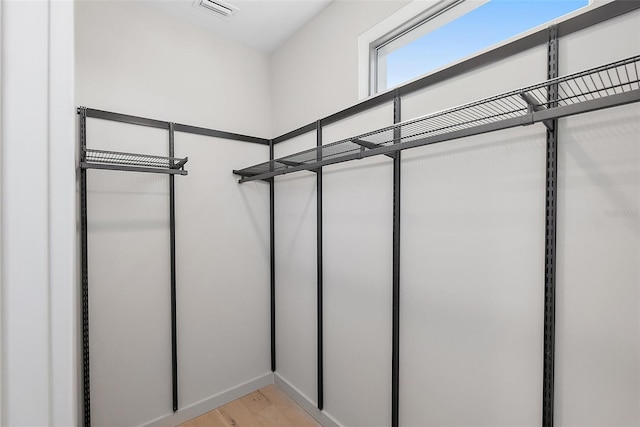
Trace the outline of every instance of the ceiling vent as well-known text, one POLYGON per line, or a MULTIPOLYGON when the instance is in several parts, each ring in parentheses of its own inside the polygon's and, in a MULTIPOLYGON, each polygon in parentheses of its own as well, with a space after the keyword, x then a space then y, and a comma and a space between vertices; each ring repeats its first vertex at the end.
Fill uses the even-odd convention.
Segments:
POLYGON ((193 5, 198 8, 209 13, 225 19, 230 19, 240 10, 234 6, 224 2, 216 0, 195 0, 193 5))

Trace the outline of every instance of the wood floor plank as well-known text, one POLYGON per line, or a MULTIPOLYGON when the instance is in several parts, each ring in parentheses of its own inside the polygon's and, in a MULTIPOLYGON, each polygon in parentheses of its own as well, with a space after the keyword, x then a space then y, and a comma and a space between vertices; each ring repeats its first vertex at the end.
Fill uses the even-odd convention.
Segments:
POLYGON ((268 398, 274 405, 276 405, 287 420, 297 427, 321 427, 321 425, 317 422, 288 396, 275 385, 270 385, 260 390, 262 394, 268 398))
POLYGON ((230 427, 228 423, 224 419, 218 410, 213 410, 189 421, 180 425, 179 427, 230 427))
POLYGON ((273 403, 259 390, 240 399, 251 412, 255 418, 259 421, 266 427, 297 427, 290 424, 287 419, 273 403))
POLYGON ((272 404, 273 403, 259 390, 252 393, 241 398, 240 399, 247 407, 252 413, 256 414, 272 404))
POLYGON ((265 426, 264 423, 256 418, 241 400, 236 400, 218 409, 225 420, 229 425, 236 427, 272 427, 270 426, 265 426))
POLYGON ((322 427, 316 421, 275 385, 271 385, 236 400, 213 411, 209 412, 180 425, 179 427, 322 427))
POLYGON ((290 423, 288 419, 282 413, 277 406, 273 405, 269 405, 261 410, 261 411, 255 415, 259 419, 264 423, 269 425, 285 427, 297 427, 290 423))

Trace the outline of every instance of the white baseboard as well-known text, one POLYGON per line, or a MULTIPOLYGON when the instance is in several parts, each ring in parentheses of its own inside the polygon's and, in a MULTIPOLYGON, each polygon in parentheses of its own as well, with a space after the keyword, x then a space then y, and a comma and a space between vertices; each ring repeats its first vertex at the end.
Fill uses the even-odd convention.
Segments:
POLYGON ((324 427, 343 427, 336 420, 324 411, 320 411, 312 401, 304 394, 277 373, 268 373, 261 376, 183 408, 176 412, 164 415, 156 419, 141 425, 138 427, 173 427, 220 407, 237 399, 258 390, 271 384, 275 384, 286 394, 324 427))
POLYGON ((165 415, 142 425, 139 427, 174 427, 178 425, 224 405, 264 387, 274 383, 274 374, 270 372, 266 374, 207 398, 181 409, 177 412, 165 415))
POLYGON ((274 373, 274 383, 293 400, 324 427, 343 427, 336 420, 324 411, 320 411, 312 401, 305 395, 283 378, 278 373, 274 373))

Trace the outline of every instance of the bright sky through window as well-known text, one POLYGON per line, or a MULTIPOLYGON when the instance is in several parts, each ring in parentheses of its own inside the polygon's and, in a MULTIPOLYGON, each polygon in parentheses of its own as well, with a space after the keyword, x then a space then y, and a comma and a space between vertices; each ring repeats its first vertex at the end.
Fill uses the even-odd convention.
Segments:
POLYGON ((405 45, 386 54, 386 88, 390 88, 433 70, 451 63, 531 29, 588 5, 590 0, 492 0, 457 19, 405 45))

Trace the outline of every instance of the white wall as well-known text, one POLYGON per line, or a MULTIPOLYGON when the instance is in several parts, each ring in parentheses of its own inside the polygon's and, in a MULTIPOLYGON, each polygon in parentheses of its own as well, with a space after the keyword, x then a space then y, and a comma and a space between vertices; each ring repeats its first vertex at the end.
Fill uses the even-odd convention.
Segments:
MULTIPOLYGON (((348 163, 333 165, 323 169, 323 185, 325 329, 325 410, 342 424, 349 426, 388 426, 391 418, 390 391, 392 292, 392 185, 393 161, 385 156, 348 163)), ((393 110, 391 105, 385 105, 323 129, 323 142, 327 143, 367 131, 373 122, 382 127, 393 123, 393 110)))
MULTIPOLYGON (((386 405, 391 382, 386 368, 391 364, 391 306, 388 301, 392 292, 387 279, 391 276, 391 234, 387 227, 392 222, 390 205, 392 193, 390 181, 392 170, 389 158, 365 159, 357 164, 337 165, 325 168, 323 176, 324 278, 324 304, 328 307, 324 319, 324 349, 325 363, 324 402, 325 412, 346 425, 372 426, 385 425, 390 416, 390 408, 386 405), (361 203, 351 203, 355 198, 361 203)), ((276 178, 276 220, 275 224, 276 274, 277 374, 317 405, 316 345, 316 174, 304 172, 276 178)), ((330 141, 364 131, 372 121, 382 125, 393 123, 393 110, 387 105, 348 121, 337 123, 324 129, 322 138, 330 141)), ((277 145, 274 154, 278 157, 316 146, 316 133, 312 132, 277 145)))
POLYGON ((212 394, 236 387, 268 372, 270 348, 269 330, 269 186, 263 182, 237 183, 238 177, 231 174, 230 167, 256 164, 268 157, 268 147, 181 133, 176 135, 176 156, 189 156, 189 176, 176 178, 176 189, 178 301, 178 365, 181 408, 206 398, 212 394))
MULTIPOLYGON (((565 426, 603 425, 622 426, 640 425, 640 244, 640 138, 640 105, 632 105, 565 119, 560 122, 558 183, 559 188, 556 358, 556 411, 558 424, 565 426)), ((636 11, 563 39, 560 44, 560 69, 562 74, 573 72, 637 54, 640 50, 640 12, 636 11), (626 40, 616 44, 611 40, 626 40)))
MULTIPOLYGON (((171 370, 169 230, 168 176, 162 175, 91 170, 87 172, 88 198, 87 203, 88 219, 90 362, 92 425, 139 425, 171 410, 171 370)), ((168 142, 167 131, 94 119, 87 119, 87 148, 142 152, 166 156, 168 142)))
MULTIPOLYGON (((244 142, 230 141, 176 132, 175 139, 176 156, 189 156, 188 176, 176 176, 176 223, 179 413, 171 418, 171 374, 168 176, 107 171, 88 171, 91 370, 92 413, 94 425, 138 425, 151 422, 175 424, 196 409, 205 411, 222 393, 269 373, 269 273, 268 186, 261 182, 239 185, 231 170, 268 159, 268 147, 244 142)), ((270 134, 267 54, 218 37, 153 8, 133 2, 84 1, 76 3, 76 101, 78 105, 264 137, 270 134)), ((89 148, 167 155, 168 131, 91 119, 87 120, 89 148)))
MULTIPOLYGON (((275 193, 276 327, 276 370, 283 379, 293 385, 312 402, 317 403, 316 353, 317 349, 316 340, 316 290, 317 280, 316 257, 316 174, 312 172, 303 172, 276 178, 275 193)), ((312 132, 275 146, 275 157, 281 157, 305 149, 316 147, 316 133, 312 132)))
POLYGON ((76 424, 76 314, 74 206, 75 165, 73 86, 73 4, 68 2, 25 2, 9 1, 2 3, 0 31, 1 47, 1 150, 1 200, 2 270, 1 274, 2 314, 1 326, 2 352, 1 384, 2 388, 2 426, 33 426, 46 425, 67 426, 76 424))
POLYGON ((406 4, 406 1, 379 1, 335 0, 272 54, 270 59, 273 127, 274 137, 345 108, 358 102, 358 65, 357 56, 358 50, 357 37, 362 33, 406 4))
MULTIPOLYGON (((402 222, 400 423, 407 426, 446 425, 537 425, 541 424, 544 270, 545 128, 539 124, 408 151, 403 154, 402 222)), ((637 425, 640 421, 640 367, 639 232, 638 106, 628 106, 560 121, 559 154, 558 275, 556 397, 556 422, 560 425, 637 425)), ((343 425, 388 425, 390 409, 390 332, 391 174, 385 158, 325 167, 324 210, 325 232, 325 412, 343 425)), ((278 135, 357 102, 357 35, 399 7, 372 2, 335 2, 277 51, 272 58, 273 130, 278 135)), ((546 46, 541 46, 402 98, 403 120, 546 79, 546 46)), ((640 13, 635 12, 560 40, 561 75, 636 54, 640 40, 638 29, 640 13)), ((291 231, 295 224, 307 224, 293 248, 305 248, 292 259, 278 259, 278 283, 296 283, 302 276, 309 287, 315 278, 313 211, 300 209, 285 214, 291 231)), ((325 128, 323 143, 387 125, 391 118, 389 104, 386 113, 372 111, 325 128)), ((294 386, 309 389, 316 364, 308 342, 305 353, 295 353, 295 345, 279 346, 279 359, 308 358, 295 361, 302 371, 288 378, 294 386)), ((308 312, 316 309, 310 290, 293 308, 278 308, 297 313, 308 334, 315 333, 308 312)), ((303 192, 290 193, 275 185, 279 200, 314 198, 312 177, 303 177, 310 182, 303 192)), ((294 140, 285 143, 287 153, 308 148, 310 143, 294 140)))
MULTIPOLYGON (((541 424, 543 317, 544 249, 545 127, 532 125, 403 152, 402 170, 401 331, 400 415, 402 424, 409 426, 432 425, 436 426, 471 425, 532 426, 541 424)), ((546 78, 546 47, 540 47, 473 71, 403 98, 403 120, 523 86, 546 78)))
MULTIPOLYGON (((3 247, 2 230, 3 232, 2 222, 3 208, 2 208, 4 201, 2 197, 0 197, 0 319, 2 319, 2 297, 3 291, 2 278, 3 258, 2 253, 3 247)), ((2 82, 3 70, 3 64, 4 58, 0 53, 0 158, 2 155, 3 146, 2 142, 4 137, 2 135, 3 104, 2 100, 3 98, 3 86, 2 82)), ((3 344, 3 331, 1 326, 0 328, 0 378, 2 378, 3 354, 2 346, 3 344)), ((3 387, 0 386, 0 420, 3 420, 3 387)), ((2 171, 2 164, 0 161, 0 188, 2 188, 2 180, 3 176, 2 171)), ((2 30, 1 28, 3 16, 2 7, 0 7, 0 34, 2 30)))
POLYGON ((90 107, 193 125, 264 137, 269 137, 270 123, 269 70, 267 54, 233 41, 222 39, 203 29, 168 15, 154 7, 144 6, 144 2, 83 0, 76 3, 76 48, 78 52, 76 85, 78 101, 88 103, 90 107))

